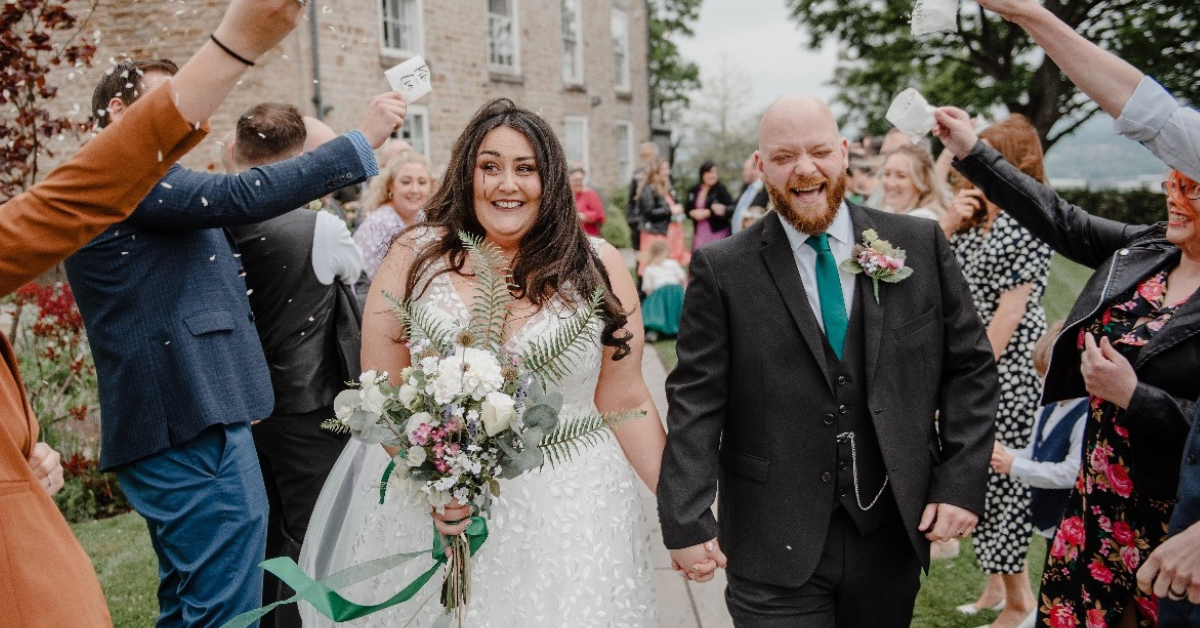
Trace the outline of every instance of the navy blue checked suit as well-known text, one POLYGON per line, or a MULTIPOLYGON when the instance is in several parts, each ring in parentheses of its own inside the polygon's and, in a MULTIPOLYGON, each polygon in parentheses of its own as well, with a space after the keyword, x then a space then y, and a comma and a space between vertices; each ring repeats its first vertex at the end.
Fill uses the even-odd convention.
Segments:
POLYGON ((273 218, 378 172, 366 138, 354 131, 302 156, 235 175, 215 175, 173 167, 126 221, 115 224, 66 261, 66 270, 86 326, 97 369, 102 410, 101 468, 114 470, 133 507, 146 519, 160 565, 159 626, 215 627, 261 602, 262 575, 256 565, 264 558, 267 501, 248 422, 270 416, 274 402, 268 370, 254 324, 235 242, 224 228, 273 218))

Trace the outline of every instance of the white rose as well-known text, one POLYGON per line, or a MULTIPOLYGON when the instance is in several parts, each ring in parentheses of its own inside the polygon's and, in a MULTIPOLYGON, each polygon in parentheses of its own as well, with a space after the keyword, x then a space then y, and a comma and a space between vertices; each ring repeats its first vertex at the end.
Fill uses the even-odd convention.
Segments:
POLYGON ((384 406, 388 400, 387 396, 383 392, 380 387, 373 385, 365 386, 360 390, 360 404, 363 411, 376 416, 381 416, 384 412, 384 406))
POLYGON ((419 467, 426 461, 427 453, 425 449, 417 446, 414 446, 407 449, 406 457, 405 459, 409 467, 419 467))
POLYGON ((485 430, 489 437, 494 436, 508 429, 512 420, 516 416, 514 399, 502 393, 491 392, 487 394, 481 406, 481 417, 485 430))
POLYGON ((412 415, 406 425, 405 430, 408 435, 410 442, 416 441, 414 435, 417 429, 423 424, 432 424, 433 416, 426 412, 420 412, 412 415))
POLYGON ((401 404, 406 408, 413 409, 417 400, 419 394, 419 390, 416 386, 405 384, 400 387, 398 393, 398 397, 401 404))

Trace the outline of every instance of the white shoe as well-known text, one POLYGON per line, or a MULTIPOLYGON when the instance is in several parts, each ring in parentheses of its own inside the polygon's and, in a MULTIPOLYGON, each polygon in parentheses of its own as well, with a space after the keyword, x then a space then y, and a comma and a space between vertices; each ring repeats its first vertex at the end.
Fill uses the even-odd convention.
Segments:
MULTIPOLYGON (((977 608, 973 602, 956 607, 956 609, 959 613, 967 615, 974 615, 984 609, 977 608)), ((1005 601, 1003 600, 989 609, 998 612, 1003 610, 1005 606, 1005 601)), ((983 628, 987 627, 979 627, 983 628)))
POLYGON ((1017 628, 1034 628, 1036 622, 1037 616, 1037 609, 1035 609, 1019 624, 1017 628))

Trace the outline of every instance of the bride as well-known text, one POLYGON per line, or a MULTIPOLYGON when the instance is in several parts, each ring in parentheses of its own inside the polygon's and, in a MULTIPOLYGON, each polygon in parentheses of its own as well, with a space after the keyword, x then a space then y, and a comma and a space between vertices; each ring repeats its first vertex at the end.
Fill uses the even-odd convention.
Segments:
MULTIPOLYGON (((421 301, 461 328, 468 323, 474 277, 458 232, 482 235, 509 259, 516 296, 508 314, 508 349, 517 351, 570 318, 598 285, 607 288, 594 343, 577 357, 572 371, 553 388, 564 396, 562 421, 590 413, 642 409, 646 415, 612 428, 612 436, 576 454, 570 461, 501 481, 502 493, 487 512, 489 538, 472 560, 471 597, 464 622, 468 627, 561 626, 657 627, 647 528, 636 481, 656 488, 665 434, 641 372, 642 324, 635 287, 619 251, 598 239, 589 239, 579 225, 562 148, 550 126, 537 115, 500 98, 480 108, 456 143, 440 187, 426 209, 428 223, 405 232, 395 241, 376 276, 366 303, 362 336, 362 368, 398 375, 412 361, 401 326, 383 296, 421 301)), ((446 536, 463 532, 471 509, 457 506, 432 515, 426 497, 411 486, 393 483, 381 505, 378 484, 390 457, 384 448, 351 440, 319 497, 301 557, 301 568, 317 578, 377 558, 431 548, 433 527, 446 536)), ((345 625, 355 626, 431 626, 443 614, 437 577, 410 601, 345 625)), ((341 592, 356 603, 373 605, 391 596, 431 566, 432 558, 423 557, 341 592)), ((306 627, 332 625, 305 602, 300 604, 306 627)))

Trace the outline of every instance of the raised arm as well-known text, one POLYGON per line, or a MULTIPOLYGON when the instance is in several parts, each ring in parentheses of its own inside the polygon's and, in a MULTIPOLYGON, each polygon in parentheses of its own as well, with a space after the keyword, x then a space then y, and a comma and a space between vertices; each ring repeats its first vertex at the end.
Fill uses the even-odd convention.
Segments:
POLYGON ((977 0, 981 6, 995 12, 1024 29, 1032 38, 1063 71, 1072 82, 1116 121, 1115 128, 1118 133, 1143 144, 1168 165, 1200 181, 1200 112, 1193 108, 1183 107, 1163 88, 1129 63, 1086 39, 1035 0, 977 0))
MULTIPOLYGON (((201 141, 208 129, 201 127, 247 68, 209 43, 201 47, 170 82, 142 98, 130 108, 124 117, 87 143, 76 155, 37 185, 0 206, 0 294, 6 294, 61 261, 113 223, 125 218, 175 161, 201 141)), ((216 32, 228 46, 239 45, 243 55, 254 59, 280 41, 294 28, 303 10, 295 0, 233 0, 216 32)))
POLYGON ((1144 75, 1130 64, 1086 39, 1035 0, 977 0, 979 5, 1000 15, 1005 19, 1016 24, 1028 33, 1031 37, 1062 70, 1073 83, 1113 118, 1118 118, 1144 75))
POLYGON ((139 205, 129 221, 144 227, 162 230, 177 230, 222 227, 258 222, 285 213, 348 185, 360 182, 379 173, 372 149, 380 147, 393 131, 403 125, 407 105, 399 93, 389 92, 373 98, 359 128, 298 157, 231 175, 191 172, 181 168, 174 169, 139 205))
POLYGON ((1006 161, 999 152, 978 140, 968 115, 960 109, 944 107, 934 111, 938 124, 934 131, 955 156, 954 167, 981 190, 986 198, 1007 212, 1038 238, 1066 257, 1091 268, 1097 267, 1147 227, 1134 226, 1094 216, 1062 199, 1052 189, 1030 177, 1006 161))

